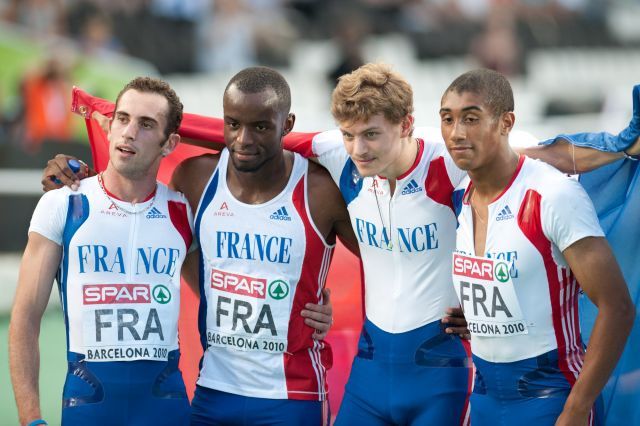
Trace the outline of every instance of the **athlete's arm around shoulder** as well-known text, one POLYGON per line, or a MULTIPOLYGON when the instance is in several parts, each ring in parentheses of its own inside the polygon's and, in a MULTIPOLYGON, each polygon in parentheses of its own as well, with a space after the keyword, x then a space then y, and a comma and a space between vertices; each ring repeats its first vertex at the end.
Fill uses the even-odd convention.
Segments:
POLYGON ((555 190, 543 195, 542 215, 547 219, 548 225, 542 224, 546 234, 552 237, 586 295, 598 308, 598 314, 589 342, 582 370, 568 398, 563 411, 555 425, 586 424, 590 409, 606 383, 622 352, 635 317, 635 309, 619 266, 598 224, 594 208, 585 192, 577 182, 567 178, 563 181, 555 181, 555 187, 563 189, 562 191, 555 190))
POLYGON ((38 385, 40 357, 38 343, 41 319, 49 299, 54 279, 60 263, 62 252, 60 241, 54 241, 50 238, 56 239, 48 230, 57 230, 56 234, 61 235, 63 225, 59 219, 67 214, 51 210, 59 206, 64 200, 58 189, 57 194, 48 193, 43 196, 36 209, 30 230, 27 245, 23 255, 19 273, 18 283, 12 310, 9 332, 9 352, 10 370, 20 423, 26 424, 41 417, 38 385), (41 223, 34 227, 38 215, 41 223))
MULTIPOLYGON (((206 154, 189 158, 180 163, 175 169, 169 186, 175 190, 183 193, 189 204, 191 212, 195 215, 201 197, 208 181, 219 161, 219 154, 206 154)), ((185 281, 195 294, 199 295, 198 280, 198 249, 188 252, 181 270, 181 274, 185 281)))
POLYGON ((553 144, 545 145, 538 145, 527 147, 513 148, 518 152, 532 158, 541 160, 553 166, 564 173, 573 174, 588 172, 626 157, 623 152, 607 152, 601 151, 591 148, 576 146, 562 138, 557 138, 553 144))
POLYGON ((355 237, 346 205, 340 192, 327 170, 317 164, 309 163, 308 184, 309 206, 311 215, 317 227, 327 242, 332 242, 336 235, 350 251, 359 256, 359 250, 356 237, 355 237))

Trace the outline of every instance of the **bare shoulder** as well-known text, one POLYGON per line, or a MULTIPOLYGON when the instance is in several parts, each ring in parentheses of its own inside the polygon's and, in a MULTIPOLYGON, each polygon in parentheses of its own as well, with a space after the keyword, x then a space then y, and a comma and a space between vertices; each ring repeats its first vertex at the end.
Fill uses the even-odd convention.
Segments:
POLYGON ((336 234, 352 253, 359 255, 358 244, 352 228, 347 206, 338 187, 327 170, 317 164, 309 163, 308 182, 309 206, 311 215, 315 223, 328 244, 334 244, 336 234))
POLYGON ((308 170, 308 174, 309 194, 312 196, 318 196, 329 197, 334 196, 341 197, 339 190, 329 172, 323 167, 313 162, 309 161, 308 170))
POLYGON ((217 166, 220 156, 219 154, 204 154, 199 156, 189 158, 180 163, 174 171, 171 181, 171 188, 183 193, 189 201, 192 209, 196 208, 203 191, 211 175, 217 166))
POLYGON ((330 220, 344 220, 348 215, 344 200, 337 186, 328 171, 321 166, 314 163, 309 162, 308 183, 309 206, 314 220, 319 221, 323 218, 330 220))

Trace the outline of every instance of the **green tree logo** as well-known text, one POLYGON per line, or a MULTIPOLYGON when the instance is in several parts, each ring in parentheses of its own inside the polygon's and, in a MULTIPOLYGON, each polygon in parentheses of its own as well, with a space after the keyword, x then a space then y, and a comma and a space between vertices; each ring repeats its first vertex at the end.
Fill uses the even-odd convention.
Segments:
POLYGON ((161 304, 166 304, 170 302, 172 297, 171 293, 167 287, 163 285, 156 285, 152 291, 152 295, 155 301, 161 304))
POLYGON ((269 284, 268 292, 271 297, 276 300, 281 300, 288 296, 289 292, 289 286, 285 281, 281 280, 275 280, 269 284))
POLYGON ((506 263, 502 262, 496 264, 495 269, 495 276, 497 280, 503 283, 508 281, 509 279, 509 269, 506 263))

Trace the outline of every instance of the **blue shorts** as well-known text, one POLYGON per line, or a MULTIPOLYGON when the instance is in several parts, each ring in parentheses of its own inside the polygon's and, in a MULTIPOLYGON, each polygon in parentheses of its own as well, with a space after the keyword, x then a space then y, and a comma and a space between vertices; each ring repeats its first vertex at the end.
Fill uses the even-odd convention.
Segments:
POLYGON ((328 425, 330 415, 327 401, 317 401, 282 399, 273 399, 249 397, 224 392, 196 385, 196 389, 192 403, 191 426, 226 425, 230 426, 259 425, 303 425, 315 426, 328 425))
POLYGON ((74 361, 75 354, 69 354, 68 370, 63 393, 62 425, 103 425, 107 426, 166 425, 188 425, 190 416, 190 407, 181 372, 178 368, 179 351, 169 352, 169 358, 167 362, 141 360, 137 361, 84 362, 79 355, 74 361))
POLYGON ((366 319, 360 338, 358 354, 354 360, 342 403, 336 419, 336 425, 383 425, 396 424, 419 425, 463 425, 468 415, 468 401, 472 377, 468 346, 457 337, 444 333, 441 322, 437 321, 408 332, 393 334, 385 332, 366 319))
MULTIPOLYGON (((504 426, 516 424, 523 426, 533 425, 538 426, 554 425, 563 408, 572 386, 559 368, 557 349, 538 356, 520 361, 505 363, 492 363, 475 356, 473 360, 476 367, 476 374, 474 388, 471 398, 471 421, 474 426, 504 426)), ((602 402, 600 398, 592 413, 593 425, 602 424, 597 415, 603 412, 596 407, 602 402)))

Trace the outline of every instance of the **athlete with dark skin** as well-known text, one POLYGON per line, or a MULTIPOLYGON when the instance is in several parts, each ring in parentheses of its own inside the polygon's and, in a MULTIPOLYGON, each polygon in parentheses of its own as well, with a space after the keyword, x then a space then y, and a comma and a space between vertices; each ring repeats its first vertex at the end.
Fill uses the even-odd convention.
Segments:
MULTIPOLYGON (((227 182, 234 197, 245 204, 261 204, 270 200, 280 193, 287 184, 293 165, 293 153, 282 150, 282 138, 292 130, 295 120, 295 115, 282 108, 273 89, 269 88, 257 93, 244 93, 232 84, 225 92, 223 102, 225 127, 224 132, 226 145, 230 155, 230 166, 227 173, 227 182)), ((329 173, 317 164, 309 163, 309 201, 312 218, 323 236, 328 243, 334 243, 336 235, 340 236, 343 243, 354 253, 358 252, 357 244, 343 199, 338 189, 333 185, 329 173)), ((216 167, 220 158, 220 154, 207 154, 186 160, 177 167, 170 184, 177 190, 184 193, 195 212, 205 186, 216 167)))

